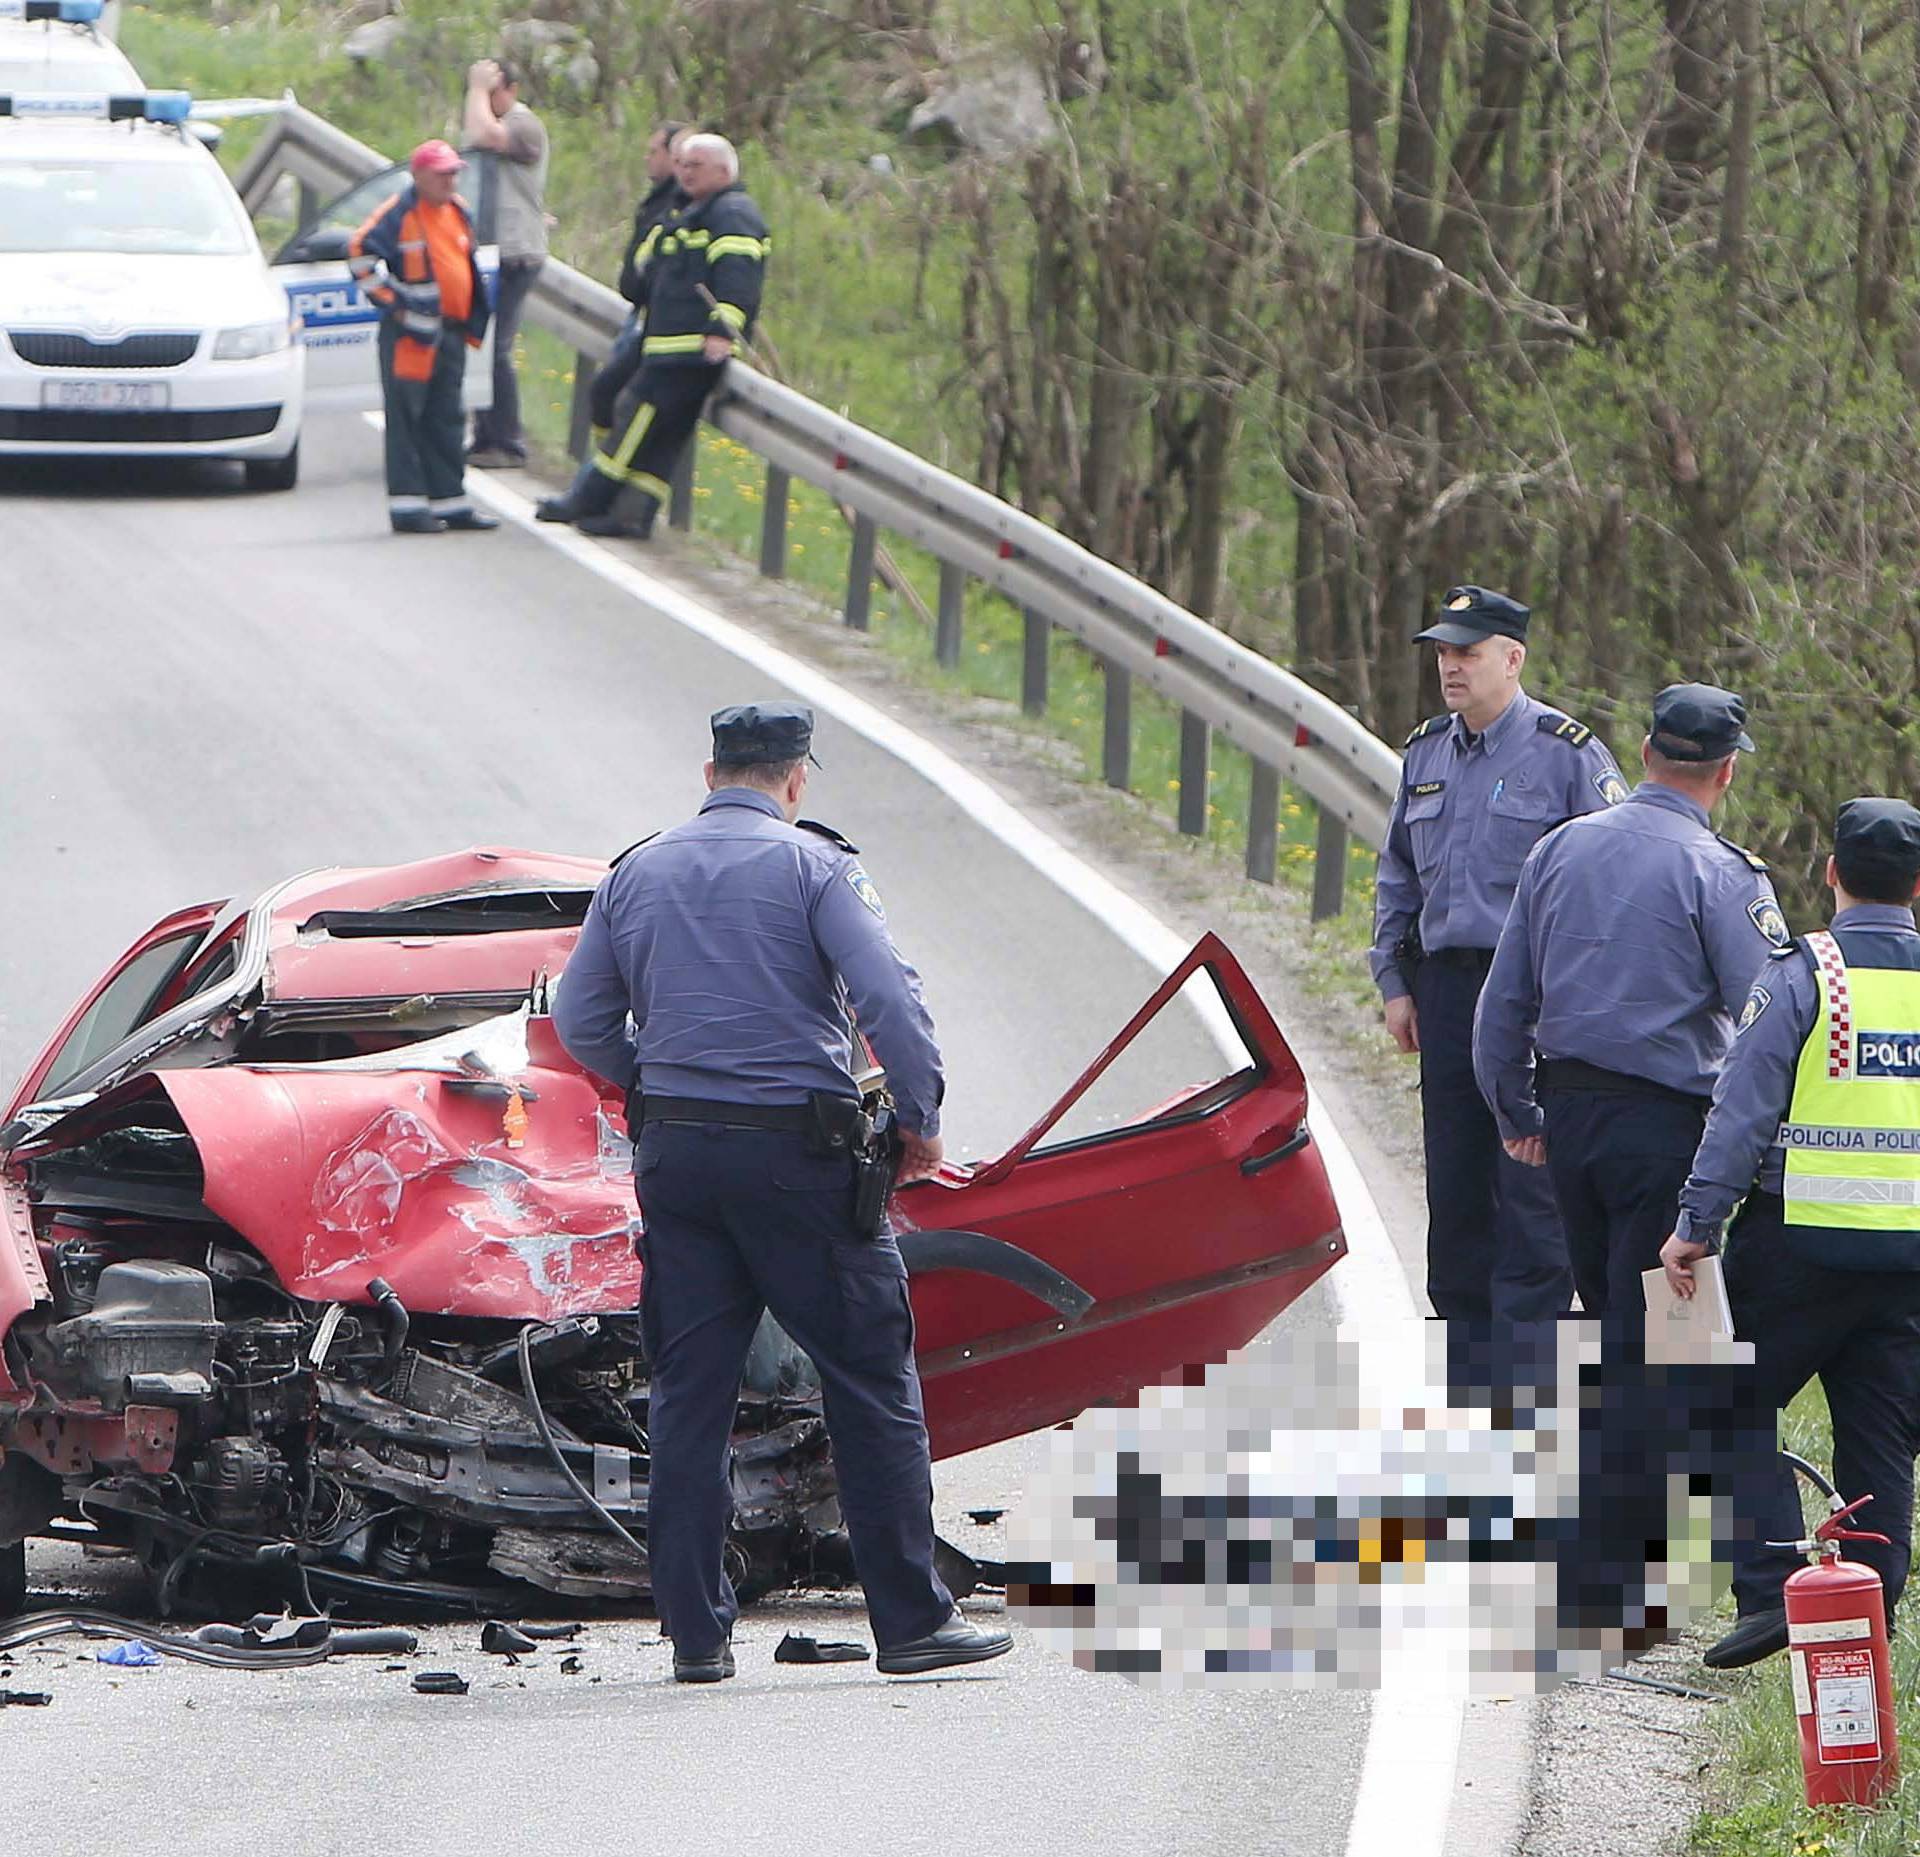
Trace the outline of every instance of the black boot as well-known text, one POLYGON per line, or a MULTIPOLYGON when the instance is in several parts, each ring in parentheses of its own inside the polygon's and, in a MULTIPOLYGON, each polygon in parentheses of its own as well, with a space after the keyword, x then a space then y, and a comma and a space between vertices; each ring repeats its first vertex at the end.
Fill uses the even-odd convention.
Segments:
POLYGON ((389 513, 393 532, 413 534, 442 533, 448 528, 447 522, 426 509, 408 509, 389 513))

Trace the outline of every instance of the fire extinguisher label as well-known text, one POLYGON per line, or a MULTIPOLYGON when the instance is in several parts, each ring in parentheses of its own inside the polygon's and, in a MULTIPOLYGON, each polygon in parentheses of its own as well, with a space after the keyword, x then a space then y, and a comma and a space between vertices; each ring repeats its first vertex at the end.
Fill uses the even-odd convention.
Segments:
POLYGON ((1871 1636, 1871 1625, 1866 1617, 1857 1618, 1791 1622, 1789 1626, 1789 1640, 1793 1645, 1859 1641, 1871 1636))
POLYGON ((1817 1650, 1807 1653, 1808 1673, 1813 1693, 1816 1738, 1822 1763, 1878 1759, 1880 1752, 1871 1650, 1862 1648, 1817 1650))

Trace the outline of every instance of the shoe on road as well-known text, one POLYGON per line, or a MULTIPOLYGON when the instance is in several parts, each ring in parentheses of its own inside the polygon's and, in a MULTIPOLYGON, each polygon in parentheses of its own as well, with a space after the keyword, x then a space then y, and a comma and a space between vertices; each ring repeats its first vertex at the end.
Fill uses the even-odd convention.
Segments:
POLYGON ((652 525, 629 522, 611 515, 581 516, 575 525, 581 533, 604 538, 625 538, 644 542, 651 539, 652 525))
POLYGON ((735 1675, 735 1663, 730 1644, 724 1642, 716 1651, 705 1656, 683 1656, 676 1650, 673 1662, 674 1680, 683 1683, 712 1683, 731 1678, 735 1675))
POLYGON ((501 526, 498 518, 473 509, 452 512, 442 519, 445 527, 451 530, 482 532, 496 530, 501 526))
POLYGON ((535 510, 536 519, 544 522, 571 523, 576 520, 577 510, 565 497, 549 497, 539 501, 535 510))
POLYGON ((515 469, 524 467, 527 461, 525 453, 516 453, 501 447, 486 447, 469 450, 464 458, 468 467, 489 470, 515 469))
POLYGON ((447 521, 427 510, 409 510, 391 513, 391 528, 395 533, 416 534, 435 534, 444 532, 449 526, 447 521))
POLYGON ((956 1608, 946 1623, 927 1636, 878 1651, 875 1667, 883 1674, 915 1674, 952 1666, 986 1661, 1004 1655, 1013 1648, 1012 1635, 1005 1630, 984 1630, 972 1626, 956 1608))
POLYGON ((1730 1669, 1751 1665, 1787 1647, 1789 1635, 1785 1609, 1781 1608, 1740 1618, 1733 1629, 1704 1652, 1702 1661, 1709 1669, 1730 1669))

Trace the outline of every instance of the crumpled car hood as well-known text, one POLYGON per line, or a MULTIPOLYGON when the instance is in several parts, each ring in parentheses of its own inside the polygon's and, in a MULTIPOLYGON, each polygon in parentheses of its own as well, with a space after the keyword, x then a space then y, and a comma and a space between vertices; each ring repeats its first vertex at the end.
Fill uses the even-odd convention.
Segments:
POLYGON ((507 1147, 499 1095, 474 1093, 441 1071, 230 1067, 157 1073, 203 1160, 205 1204, 260 1251, 289 1292, 313 1300, 364 1300, 368 1279, 384 1276, 411 1310, 512 1320, 628 1310, 637 1306, 641 1270, 632 1243, 638 1228, 627 1143, 610 1121, 595 1086, 580 1072, 529 1066, 516 1080, 533 1093, 523 1147, 507 1147))

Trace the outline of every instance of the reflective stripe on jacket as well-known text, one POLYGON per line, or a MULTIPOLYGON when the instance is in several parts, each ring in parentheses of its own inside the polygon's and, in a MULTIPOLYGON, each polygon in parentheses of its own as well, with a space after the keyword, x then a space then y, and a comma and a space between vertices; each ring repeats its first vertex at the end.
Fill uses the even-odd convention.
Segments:
MULTIPOLYGON (((349 267, 363 283, 372 273, 373 260, 385 266, 388 282, 365 283, 366 293, 401 328, 394 352, 394 371, 400 379, 423 380, 430 377, 439 344, 441 279, 435 277, 429 243, 416 189, 409 186, 380 206, 348 240, 349 267)), ((479 266, 473 223, 467 205, 456 197, 451 203, 463 230, 469 289, 469 312, 457 323, 469 346, 478 347, 484 339, 490 308, 479 266)))
POLYGON ((1779 1138, 1784 1154, 1783 1191, 1786 1223, 1845 1233, 1904 1235, 1902 1250, 1920 1240, 1920 944, 1912 968, 1857 965, 1848 960, 1840 935, 1821 933, 1805 937, 1800 945, 1811 963, 1818 990, 1818 1010, 1799 1054, 1791 1100, 1779 1138))
POLYGON ((764 218, 737 184, 673 212, 647 234, 634 259, 645 322, 642 357, 653 360, 699 362, 709 334, 734 338, 736 354, 750 332, 761 301, 765 263, 770 245, 764 218))

